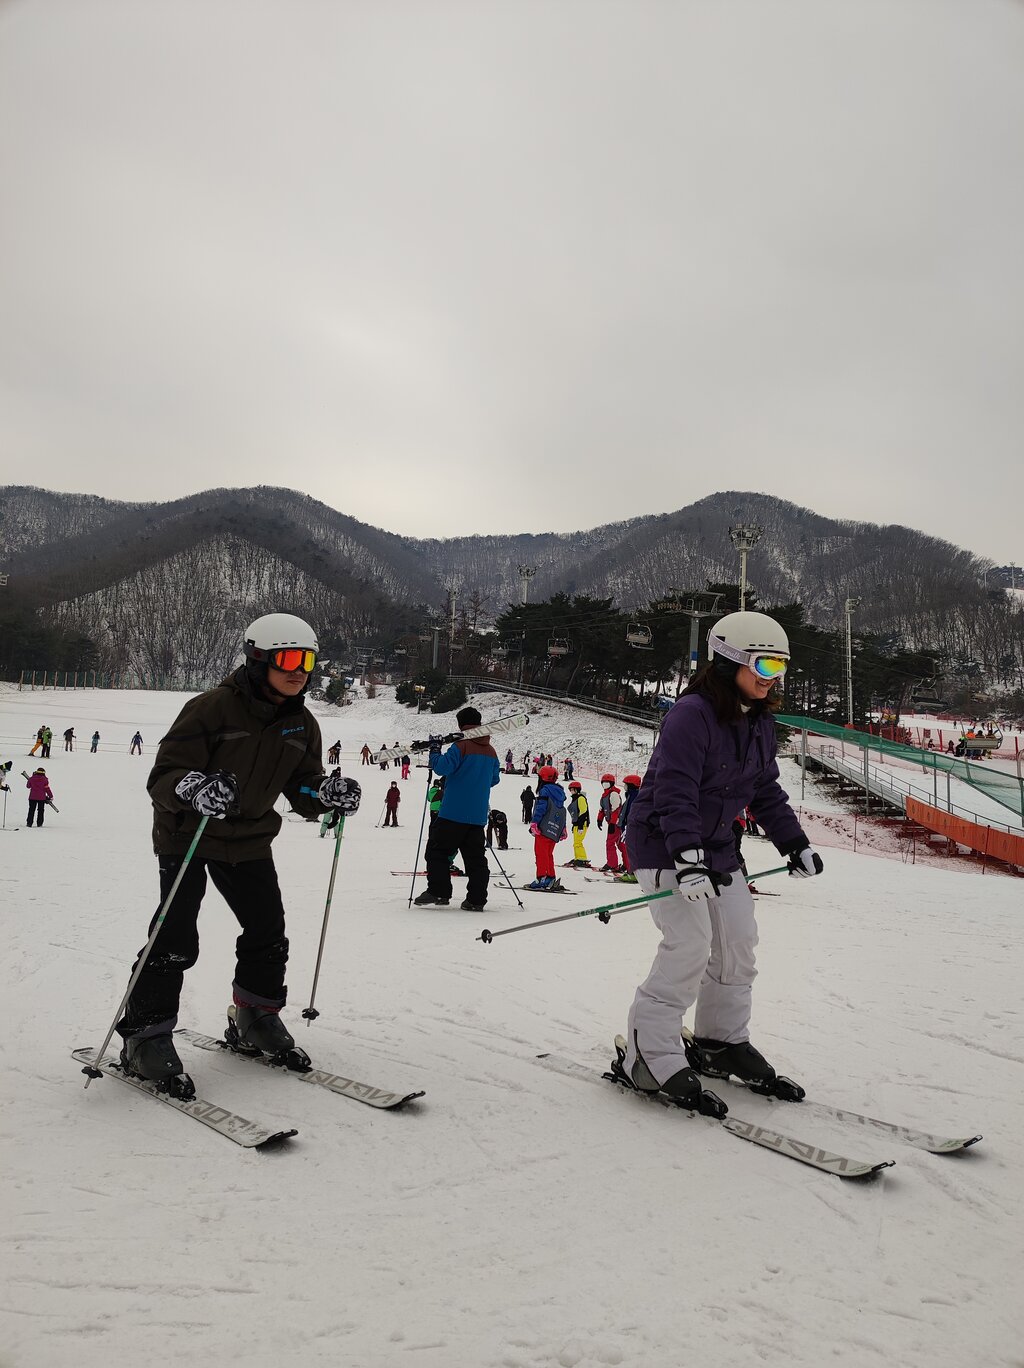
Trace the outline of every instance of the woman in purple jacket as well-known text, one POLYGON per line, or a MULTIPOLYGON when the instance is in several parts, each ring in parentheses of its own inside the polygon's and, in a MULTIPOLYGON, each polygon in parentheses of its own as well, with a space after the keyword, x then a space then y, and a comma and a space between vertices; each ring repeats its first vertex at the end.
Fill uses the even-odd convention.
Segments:
MULTIPOLYGON (((627 1048, 612 1068, 622 1081, 645 1092, 661 1091, 697 1109, 704 1099, 699 1074, 725 1078, 731 1074, 778 1095, 803 1095, 798 1087, 776 1077, 775 1070, 748 1041, 757 931, 753 902, 740 866, 732 830, 733 817, 749 805, 780 853, 789 857, 790 874, 805 876, 821 873, 822 860, 811 848, 780 784, 772 710, 775 683, 783 677, 790 657, 787 634, 770 616, 744 611, 726 616, 708 634, 711 662, 699 672, 666 717, 639 793, 633 801, 626 841, 631 865, 645 893, 676 887, 674 896, 651 903, 651 914, 663 937, 648 978, 639 986, 629 1015, 627 1048), (684 1049, 680 1019, 696 1001, 695 1046, 684 1049)), ((716 1099, 706 1098, 705 1110, 725 1107, 716 1099)))

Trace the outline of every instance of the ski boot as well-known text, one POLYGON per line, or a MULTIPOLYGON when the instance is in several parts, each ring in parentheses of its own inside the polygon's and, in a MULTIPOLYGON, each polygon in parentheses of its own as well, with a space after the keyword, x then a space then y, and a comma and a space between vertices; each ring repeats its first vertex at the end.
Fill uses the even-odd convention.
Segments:
POLYGON ((631 1073, 625 1069, 626 1040, 618 1035, 614 1041, 616 1056, 604 1077, 630 1090, 657 1096, 667 1104, 696 1112, 719 1120, 728 1114, 728 1106, 716 1094, 702 1089, 699 1074, 691 1067, 682 1068, 663 1084, 659 1084, 650 1071, 638 1049, 636 1062, 631 1073))
POLYGON ((195 1096, 195 1087, 190 1078, 184 1071, 170 1032, 148 1036, 138 1035, 125 1037, 120 1054, 120 1065, 126 1075, 142 1079, 155 1085, 156 1089, 182 1100, 189 1100, 195 1096))
POLYGON ((249 1055, 264 1055, 270 1063, 283 1066, 298 1072, 306 1072, 313 1066, 305 1051, 295 1045, 294 1039, 281 1020, 278 1010, 245 1004, 232 1004, 227 1010, 228 1025, 225 1031, 225 1041, 228 1048, 238 1053, 249 1055))
POLYGON ((483 911, 485 907, 485 903, 472 901, 467 896, 460 905, 461 910, 476 912, 483 911))
POLYGON ((637 878, 635 874, 630 871, 626 871, 617 877, 616 881, 625 884, 637 884, 637 878))
POLYGON ((552 876, 539 876, 525 887, 531 891, 550 891, 554 888, 556 881, 552 876))
POLYGON ((791 1079, 777 1075, 776 1071, 748 1041, 734 1044, 730 1044, 705 1037, 695 1037, 688 1031, 684 1031, 683 1037, 686 1056, 692 1068, 707 1077, 725 1079, 732 1076, 740 1080, 751 1092, 788 1101, 802 1101, 806 1091, 791 1079))
POLYGON ((439 895, 432 892, 428 889, 419 895, 414 900, 414 905, 421 907, 434 905, 441 906, 448 906, 450 902, 450 898, 439 895))

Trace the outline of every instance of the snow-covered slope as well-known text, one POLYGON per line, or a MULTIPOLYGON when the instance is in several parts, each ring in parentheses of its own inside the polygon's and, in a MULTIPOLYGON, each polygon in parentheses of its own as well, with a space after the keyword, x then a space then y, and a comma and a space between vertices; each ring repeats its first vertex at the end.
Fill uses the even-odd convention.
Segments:
MULTIPOLYGON (((177 1361, 310 1368, 601 1368, 608 1365, 820 1368, 823 1363, 911 1368, 1021 1365, 1021 1300, 1007 1293, 1021 1259, 1024 1039, 1019 970, 1024 933, 1019 882, 827 851, 824 878, 766 884, 783 896, 760 902, 761 942, 755 1040, 817 1098, 940 1131, 984 1131, 983 1145, 946 1159, 817 1121, 794 1106, 772 1112, 779 1128, 897 1166, 868 1186, 846 1184, 741 1142, 707 1123, 540 1069, 532 1056, 554 1049, 601 1070, 658 938, 643 908, 602 925, 593 917, 481 944, 478 932, 597 905, 617 891, 567 872, 578 898, 515 900, 496 886, 484 916, 407 908, 408 881, 389 872, 413 867, 426 771, 405 783, 397 831, 374 828, 391 771, 360 767, 367 798, 346 831, 313 1027, 299 1023, 312 978, 333 846, 311 824, 287 819, 276 847, 292 942, 289 1018, 302 1042, 325 1067, 387 1086, 426 1089, 426 1098, 400 1114, 382 1114, 234 1060, 185 1049, 200 1092, 248 1117, 301 1131, 285 1153, 244 1152, 176 1113, 105 1079, 86 1092, 69 1050, 101 1041, 157 898, 145 780, 155 742, 184 699, 172 694, 25 693, 0 689, 0 746, 20 770, 39 722, 104 737, 99 754, 55 752, 47 767, 60 811, 39 830, 2 833, 5 1028, 0 1038, 4 1083, 3 1368, 159 1368, 177 1361), (126 754, 137 726, 147 742, 143 760, 126 754)), ((212 890, 202 913, 203 955, 185 981, 182 1022, 218 1034, 229 995, 235 925, 212 890)), ((535 717, 528 744, 623 773, 629 729, 607 719, 535 717)), ((339 737, 347 754, 442 726, 381 699, 323 715, 325 742, 339 737)), ((506 865, 521 883, 533 872, 513 775, 499 789, 512 834, 506 865)), ((23 822, 22 781, 15 778, 6 825, 23 822)), ((769 845, 751 842, 753 870, 779 862, 769 845)), ((734 1113, 758 1116, 764 1104, 736 1095, 734 1113)))

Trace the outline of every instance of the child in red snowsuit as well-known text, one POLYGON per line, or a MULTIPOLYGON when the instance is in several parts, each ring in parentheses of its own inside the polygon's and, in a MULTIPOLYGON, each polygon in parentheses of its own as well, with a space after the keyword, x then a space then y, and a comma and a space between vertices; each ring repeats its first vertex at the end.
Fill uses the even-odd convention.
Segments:
POLYGON ((620 869, 619 852, 619 835, 621 804, 621 794, 615 783, 615 777, 611 773, 602 775, 601 782, 603 791, 600 801, 597 822, 599 829, 606 826, 606 862, 602 870, 608 872, 616 872, 620 869))
POLYGON ((566 835, 565 792, 557 782, 558 772, 553 766, 544 765, 539 768, 540 787, 534 807, 530 830, 534 837, 537 878, 528 887, 535 890, 546 891, 556 884, 554 857, 554 846, 566 835))

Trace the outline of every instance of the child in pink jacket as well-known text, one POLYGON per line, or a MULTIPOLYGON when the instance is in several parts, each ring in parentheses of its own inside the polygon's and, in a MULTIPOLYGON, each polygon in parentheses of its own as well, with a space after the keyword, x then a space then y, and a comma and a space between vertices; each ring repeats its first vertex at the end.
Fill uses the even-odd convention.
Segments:
POLYGON ((37 817, 37 825, 41 827, 44 821, 45 805, 53 796, 44 769, 40 767, 27 779, 27 785, 29 792, 29 801, 27 823, 28 828, 33 826, 33 819, 37 817))

